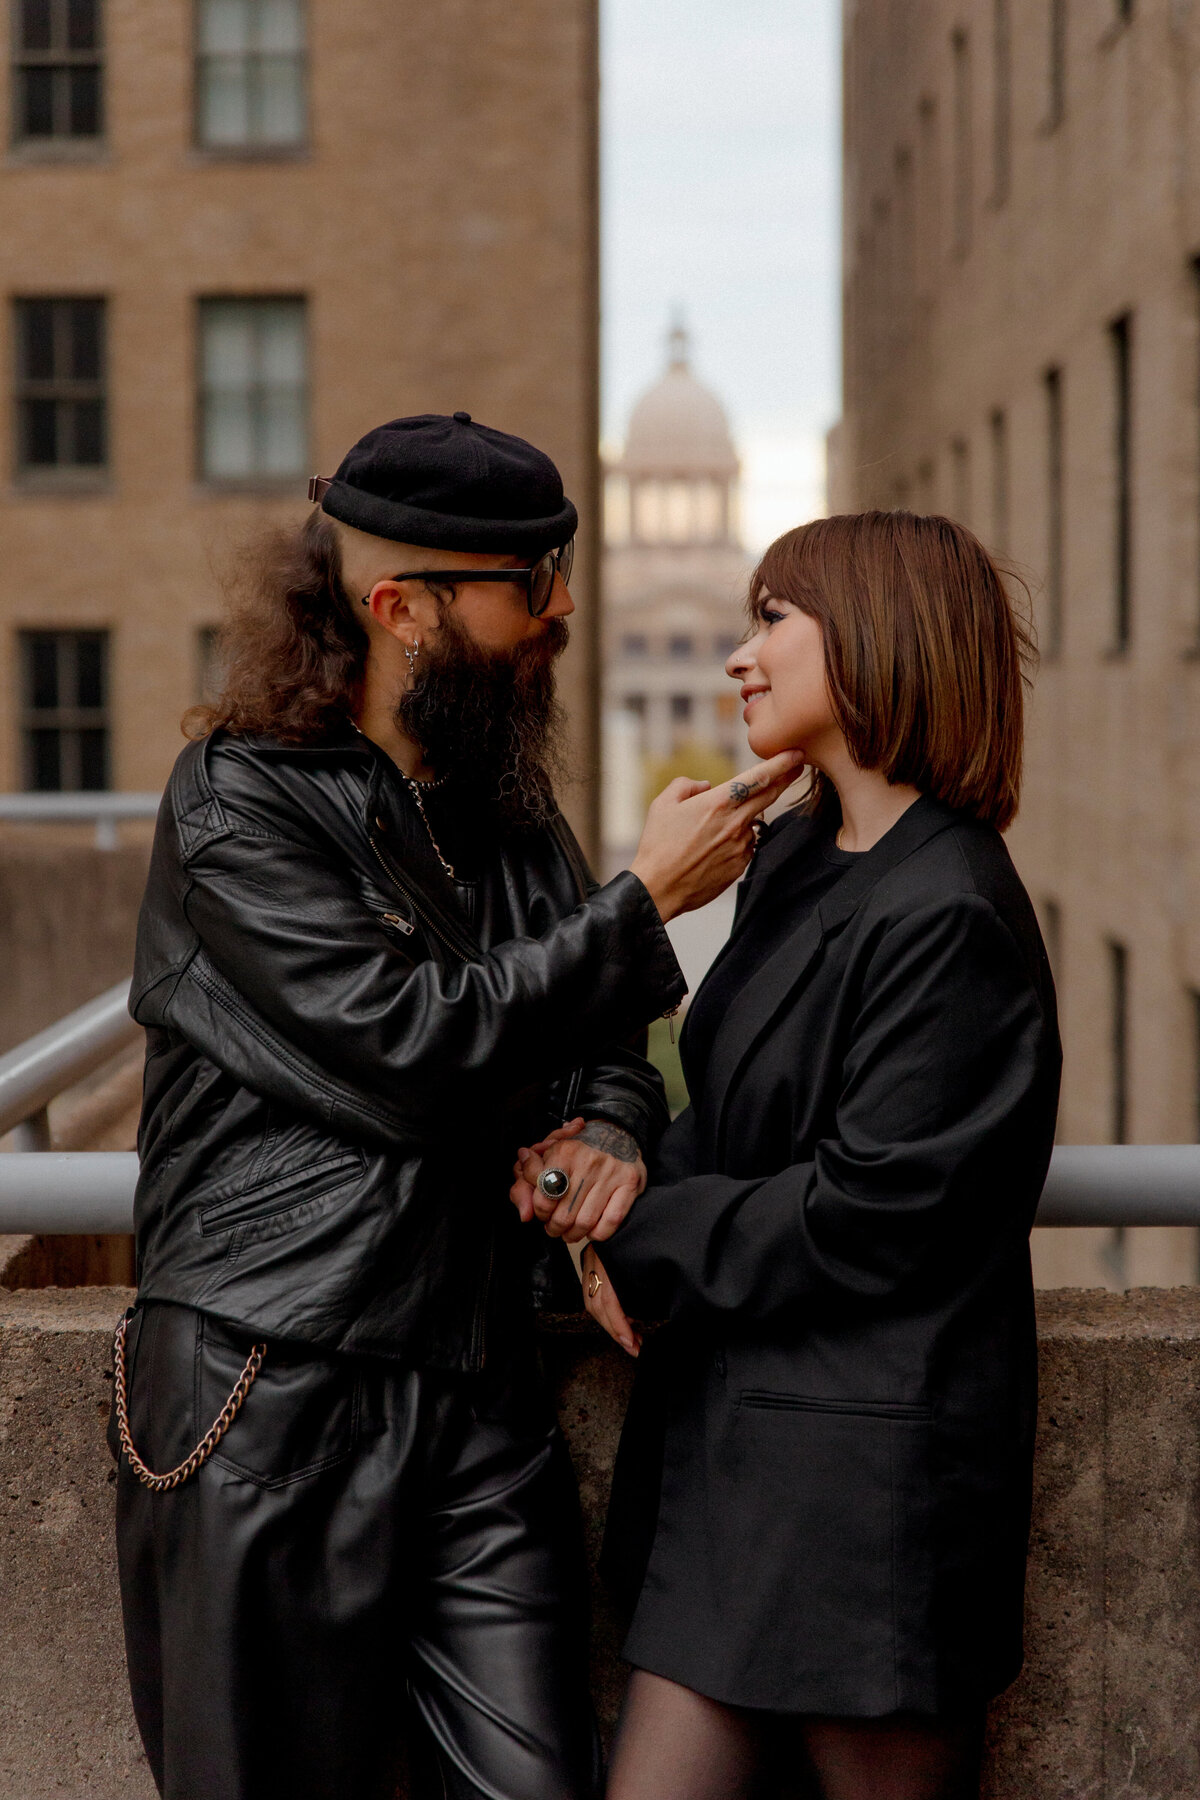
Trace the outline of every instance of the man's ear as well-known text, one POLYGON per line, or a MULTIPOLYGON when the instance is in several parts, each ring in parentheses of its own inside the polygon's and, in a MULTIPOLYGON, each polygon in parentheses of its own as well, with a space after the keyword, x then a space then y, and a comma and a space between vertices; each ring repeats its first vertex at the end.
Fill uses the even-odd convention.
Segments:
POLYGON ((394 580, 386 578, 375 582, 367 597, 368 609, 378 625, 392 636, 402 639, 410 638, 416 623, 412 605, 402 586, 394 580))

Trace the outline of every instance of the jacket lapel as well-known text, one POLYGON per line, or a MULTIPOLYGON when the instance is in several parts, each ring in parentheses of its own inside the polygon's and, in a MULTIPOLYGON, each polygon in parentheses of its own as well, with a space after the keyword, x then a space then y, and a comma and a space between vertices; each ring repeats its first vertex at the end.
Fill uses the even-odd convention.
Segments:
MULTIPOLYGON (((843 927, 886 875, 953 822, 957 814, 943 804, 922 795, 859 863, 852 865, 791 936, 763 964, 746 983, 731 1006, 713 1044, 704 1082, 708 1106, 716 1112, 714 1142, 718 1166, 722 1163, 729 1100, 739 1074, 772 1021, 789 1003, 795 989, 803 980, 827 937, 843 927)), ((798 837, 779 858, 778 868, 811 839, 798 837)), ((776 870, 769 867, 764 873, 764 887, 776 870)))

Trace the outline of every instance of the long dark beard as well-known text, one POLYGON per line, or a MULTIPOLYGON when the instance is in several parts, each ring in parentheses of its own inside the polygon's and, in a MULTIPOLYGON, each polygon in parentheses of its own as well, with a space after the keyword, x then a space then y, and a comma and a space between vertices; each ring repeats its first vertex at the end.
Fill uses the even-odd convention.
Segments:
POLYGON ((450 777, 456 787, 468 789, 507 827, 527 827, 543 823, 555 811, 554 780, 562 775, 565 717, 555 695, 553 665, 568 643, 566 624, 559 618, 548 621, 543 632, 502 655, 483 651, 457 623, 450 608, 445 608, 437 638, 422 649, 413 684, 401 697, 394 712, 398 726, 420 746, 437 777, 450 777))

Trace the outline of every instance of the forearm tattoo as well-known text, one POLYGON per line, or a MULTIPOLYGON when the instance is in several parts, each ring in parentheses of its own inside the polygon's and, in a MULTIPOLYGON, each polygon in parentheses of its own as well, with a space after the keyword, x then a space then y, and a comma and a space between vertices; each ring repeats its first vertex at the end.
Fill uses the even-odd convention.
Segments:
POLYGON ((636 1140, 627 1132, 604 1120, 590 1120, 579 1135, 580 1140, 626 1163, 636 1163, 642 1154, 636 1140))

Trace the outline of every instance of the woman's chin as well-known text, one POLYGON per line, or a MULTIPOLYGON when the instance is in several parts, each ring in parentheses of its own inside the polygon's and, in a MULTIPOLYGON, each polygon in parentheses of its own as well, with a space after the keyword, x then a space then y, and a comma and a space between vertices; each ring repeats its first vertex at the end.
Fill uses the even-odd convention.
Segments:
POLYGON ((785 750, 793 747, 780 739, 778 733, 771 730, 765 720, 761 725, 752 719, 747 730, 747 743, 752 753, 760 760, 766 760, 785 750))

